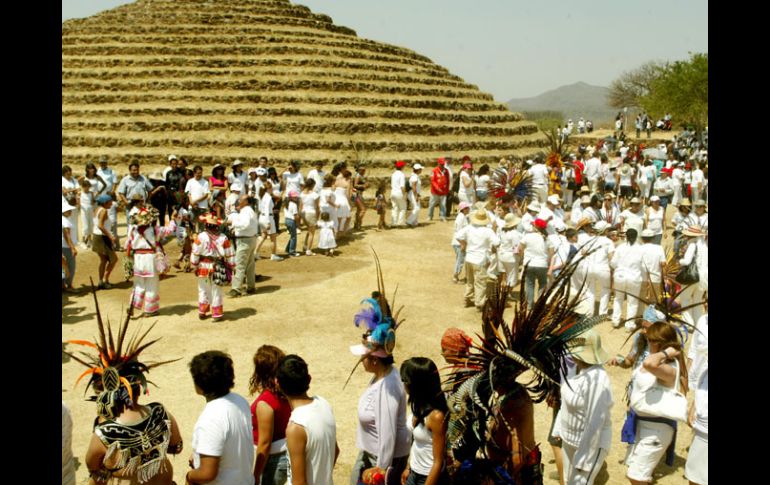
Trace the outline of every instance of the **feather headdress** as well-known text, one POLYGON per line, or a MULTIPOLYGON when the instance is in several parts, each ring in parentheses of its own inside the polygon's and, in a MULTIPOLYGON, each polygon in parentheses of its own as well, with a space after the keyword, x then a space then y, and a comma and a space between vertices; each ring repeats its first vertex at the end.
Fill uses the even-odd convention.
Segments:
POLYGON ((84 376, 90 376, 85 392, 92 386, 98 394, 89 398, 96 401, 98 414, 108 419, 114 419, 126 405, 130 405, 134 400, 132 385, 137 386, 145 393, 149 382, 144 374, 153 368, 178 360, 176 359, 161 362, 143 363, 138 360, 142 351, 159 340, 160 338, 144 343, 145 338, 155 325, 155 322, 143 333, 138 329, 124 346, 129 323, 132 315, 132 306, 127 309, 125 319, 118 329, 116 341, 108 320, 107 325, 107 333, 102 319, 94 285, 91 280, 92 291, 95 303, 99 338, 93 342, 85 340, 68 340, 67 343, 89 347, 95 350, 95 355, 80 351, 73 353, 63 350, 65 354, 88 368, 75 382, 75 387, 84 376))
POLYGON ((356 369, 367 355, 373 354, 381 357, 390 356, 395 348, 396 330, 403 323, 403 319, 399 320, 399 316, 402 306, 393 313, 391 309, 396 300, 397 287, 390 302, 386 298, 385 286, 380 261, 376 252, 372 249, 376 266, 377 284, 377 291, 372 292, 372 296, 361 301, 361 308, 354 316, 354 323, 356 327, 364 326, 366 330, 362 338, 362 344, 350 347, 353 353, 361 356, 342 388, 346 386, 356 369))
POLYGON ((533 193, 532 182, 532 178, 528 171, 522 168, 520 164, 516 166, 512 165, 508 168, 496 168, 490 173, 489 188, 490 193, 496 198, 508 203, 515 202, 522 204, 531 198, 533 193))

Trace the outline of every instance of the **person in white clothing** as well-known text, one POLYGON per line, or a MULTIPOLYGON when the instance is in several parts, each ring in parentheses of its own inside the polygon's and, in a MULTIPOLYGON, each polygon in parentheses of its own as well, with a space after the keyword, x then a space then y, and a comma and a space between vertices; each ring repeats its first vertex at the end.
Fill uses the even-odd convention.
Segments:
POLYGON ((322 213, 326 213, 329 215, 329 219, 333 224, 333 229, 335 233, 338 229, 338 223, 337 212, 338 204, 336 200, 335 190, 333 187, 336 182, 334 175, 328 173, 324 178, 323 183, 323 187, 319 194, 319 218, 322 213))
POLYGON ((314 188, 315 192, 320 194, 321 190, 323 187, 324 178, 326 174, 323 172, 324 162, 322 161, 318 161, 314 163, 315 168, 309 171, 307 176, 307 180, 311 179, 315 181, 315 185, 314 188))
MULTIPOLYGON (((231 297, 238 297, 243 295, 242 287, 245 281, 246 287, 245 294, 256 294, 255 281, 255 255, 256 241, 259 230, 258 217, 251 207, 253 201, 248 195, 244 195, 239 198, 236 208, 238 212, 228 215, 227 224, 232 228, 236 242, 235 261, 235 273, 232 280, 232 288, 227 295, 231 297)), ((235 183, 230 187, 236 187, 235 183)))
POLYGON ((276 234, 277 230, 273 214, 274 203, 273 192, 273 184, 267 179, 259 191, 259 215, 258 219, 261 236, 258 240, 255 251, 256 253, 255 259, 259 259, 259 252, 264 242, 269 239, 271 243, 271 260, 280 261, 285 258, 277 255, 277 251, 276 234))
POLYGON ((583 175, 589 185, 591 193, 595 193, 599 192, 599 186, 600 174, 602 162, 597 156, 593 156, 585 162, 585 169, 583 175))
POLYGON ((634 319, 639 315, 639 301, 641 294, 644 272, 643 250, 641 245, 637 243, 638 232, 634 229, 627 229, 626 234, 626 242, 617 247, 611 260, 611 266, 614 270, 613 276, 615 295, 612 316, 612 323, 614 328, 619 328, 622 318, 623 303, 627 303, 626 322, 626 328, 635 329, 634 319))
POLYGON ((614 194, 608 192, 604 194, 604 201, 602 207, 599 211, 600 216, 600 220, 606 221, 609 225, 610 228, 615 228, 619 226, 620 222, 620 212, 616 203, 614 194))
POLYGON ((545 163, 545 159, 541 156, 537 156, 534 161, 534 164, 528 171, 531 177, 533 192, 536 198, 541 204, 545 204, 548 194, 549 174, 549 170, 545 163))
POLYGON ((661 200, 659 196, 655 195, 650 198, 651 205, 645 209, 645 228, 651 231, 654 233, 653 243, 660 245, 665 234, 666 227, 665 218, 665 209, 661 205, 661 200))
POLYGON ((417 163, 413 167, 413 173, 410 177, 408 182, 410 190, 408 192, 408 200, 412 208, 410 213, 406 220, 406 224, 412 227, 417 227, 419 213, 421 206, 421 199, 420 194, 421 186, 420 177, 423 167, 421 164, 417 163))
POLYGON ((600 337, 593 328, 579 336, 582 345, 574 347, 571 352, 576 365, 561 385, 561 405, 554 424, 552 436, 561 438, 564 482, 570 485, 592 485, 602 466, 610 449, 612 438, 612 430, 611 409, 614 403, 611 388, 611 382, 603 366, 610 356, 602 347, 600 337))
POLYGON ((459 277, 465 262, 465 252, 462 248, 460 243, 457 239, 457 237, 464 227, 469 224, 468 217, 470 210, 470 204, 466 202, 461 202, 458 206, 458 212, 454 224, 453 238, 451 244, 454 250, 456 256, 453 274, 453 281, 455 284, 459 283, 459 277))
POLYGON ((285 202, 288 193, 293 191, 299 193, 302 189, 305 182, 303 175, 299 172, 300 162, 297 160, 291 160, 287 169, 282 175, 282 187, 283 185, 282 200, 285 202))
POLYGON ((646 300, 653 298, 653 289, 651 285, 655 288, 655 295, 659 292, 661 282, 663 267, 666 262, 666 255, 661 245, 653 243, 655 236, 653 231, 646 229, 641 232, 642 246, 642 255, 644 272, 642 289, 641 294, 646 300))
POLYGON ((286 439, 290 465, 289 474, 289 483, 293 485, 333 485, 333 471, 339 452, 336 435, 336 421, 331 407, 325 399, 319 396, 310 397, 307 393, 311 380, 306 362, 300 357, 292 354, 285 357, 280 362, 276 371, 276 380, 281 391, 286 397, 292 410, 286 430, 286 439))
POLYGON ((488 268, 490 261, 490 252, 495 250, 500 243, 500 239, 488 225, 492 222, 486 210, 476 210, 469 218, 470 224, 461 230, 456 238, 465 254, 465 269, 466 279, 465 302, 466 307, 475 306, 478 311, 482 310, 487 298, 488 284, 488 268))
POLYGON ((582 195, 578 201, 579 205, 578 207, 573 207, 570 216, 570 222, 574 228, 586 215, 583 213, 590 210, 591 202, 591 198, 587 195, 582 195))
POLYGON ((300 197, 300 209, 301 219, 307 227, 303 245, 303 252, 308 256, 315 255, 312 251, 313 243, 317 226, 318 218, 320 211, 319 204, 320 194, 315 190, 316 180, 308 177, 300 197))
POLYGON ((708 214, 706 208, 706 204, 705 200, 701 199, 697 199, 693 204, 694 210, 693 215, 696 220, 695 225, 699 226, 703 231, 703 232, 708 233, 708 214))
POLYGON ((541 206, 537 201, 533 201, 528 204, 526 209, 526 213, 522 216, 521 221, 519 227, 520 232, 524 234, 532 232, 534 229, 533 225, 534 221, 538 216, 541 210, 541 206))
POLYGON ((460 202, 466 202, 472 205, 476 200, 475 184, 472 175, 472 171, 473 169, 471 164, 466 162, 462 166, 459 176, 458 198, 460 202))
POLYGON ((240 182, 242 188, 241 190, 242 192, 247 185, 248 179, 248 173, 244 169, 244 163, 240 160, 235 160, 232 165, 232 171, 227 178, 229 187, 232 191, 233 184, 237 181, 240 182))
POLYGON ((552 256, 553 250, 548 247, 546 239, 547 235, 546 230, 547 222, 541 219, 536 219, 533 223, 533 231, 524 235, 521 239, 518 248, 518 254, 522 261, 524 268, 525 290, 528 307, 531 308, 535 298, 535 281, 537 281, 538 287, 538 295, 542 294, 545 289, 547 281, 547 273, 552 256))
MULTIPOLYGON (((688 375, 689 383, 693 388, 697 387, 700 376, 708 367, 708 313, 705 313, 699 319, 696 325, 696 330, 693 334, 692 342, 691 342, 687 357, 688 375)), ((707 297, 704 305, 706 312, 708 311, 708 302, 707 297)))
POLYGON ((231 391, 234 384, 234 375, 233 362, 229 355, 219 351, 208 351, 197 355, 190 361, 189 368, 197 394, 206 398, 206 404, 194 427, 192 442, 191 470, 185 475, 186 483, 193 484, 204 483, 218 485, 254 485, 253 466, 255 455, 253 442, 251 410, 248 401, 240 395, 231 391))
POLYGON ((78 232, 80 205, 80 193, 81 189, 76 178, 72 176, 72 169, 65 164, 62 168, 62 205, 69 204, 72 208, 68 218, 71 224, 70 236, 76 248, 79 240, 78 238, 79 230, 78 232))
POLYGON ((108 212, 110 226, 109 231, 115 236, 118 241, 115 248, 116 252, 120 250, 119 236, 117 232, 117 212, 118 200, 116 194, 116 190, 118 182, 114 170, 108 167, 108 161, 105 157, 99 160, 100 167, 97 171, 97 175, 99 175, 106 185, 103 194, 110 195, 114 202, 108 212))
POLYGON ((671 183, 673 190, 672 200, 671 202, 675 207, 679 206, 682 199, 684 180, 684 172, 685 162, 679 162, 672 170, 671 179, 671 183))
POLYGON ((590 313, 595 316, 608 314, 611 280, 610 261, 614 255, 615 247, 612 241, 604 235, 610 225, 604 221, 597 221, 592 227, 594 236, 582 247, 581 251, 583 255, 591 253, 588 257, 587 277, 585 287, 585 296, 589 303, 590 313), (598 313, 595 309, 596 296, 599 296, 599 304, 598 313), (595 290, 599 288, 598 294, 595 290))
POLYGON ((192 216, 192 220, 196 232, 202 232, 203 226, 199 219, 201 215, 205 214, 209 209, 209 197, 211 193, 209 189, 209 181, 202 177, 203 169, 200 165, 196 165, 193 169, 194 178, 187 181, 184 191, 188 196, 191 208, 192 216))
POLYGON ((504 216, 504 221, 499 230, 498 235, 500 239, 500 245, 497 251, 498 261, 501 267, 499 270, 501 274, 506 280, 506 284, 512 291, 518 283, 519 263, 519 257, 517 253, 518 247, 523 235, 517 229, 521 219, 513 213, 509 213, 504 216))
POLYGON ((629 229, 635 229, 638 235, 641 233, 644 227, 644 223, 645 213, 641 204, 641 200, 637 197, 633 197, 630 201, 630 207, 621 212, 619 216, 620 225, 619 227, 621 232, 625 232, 629 229))
POLYGON ((62 399, 62 479, 61 481, 62 485, 76 485, 75 462, 72 450, 72 431, 73 425, 70 411, 62 399))
POLYGON ((700 199, 702 195, 705 188, 705 178, 703 169, 705 168, 706 164, 703 162, 699 162, 696 169, 692 171, 691 180, 691 194, 692 200, 696 200, 700 199))
POLYGON ((395 163, 395 168, 394 172, 391 176, 391 227, 404 227, 407 207, 406 190, 406 180, 402 170, 406 163, 400 160, 395 163))
POLYGON ((700 375, 695 388, 694 405, 690 408, 689 423, 694 432, 693 441, 689 448, 687 460, 685 467, 685 476, 689 481, 689 485, 708 485, 708 366, 700 375))
MULTIPOLYGON (((705 239, 706 235, 699 226, 691 226, 683 231, 682 235, 688 238, 686 251, 684 256, 679 261, 680 267, 684 268, 694 262, 698 271, 699 281, 686 287, 680 295, 680 303, 683 308, 702 302, 702 297, 708 290, 708 246, 705 239)), ((704 305, 700 304, 688 309, 683 310, 683 318, 693 326, 704 312, 704 305)))

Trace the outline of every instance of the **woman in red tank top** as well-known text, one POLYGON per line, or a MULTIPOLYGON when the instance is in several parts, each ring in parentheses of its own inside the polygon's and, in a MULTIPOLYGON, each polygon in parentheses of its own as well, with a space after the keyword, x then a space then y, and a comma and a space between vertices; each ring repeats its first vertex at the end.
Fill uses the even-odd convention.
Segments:
POLYGON ((283 351, 271 345, 263 345, 257 351, 253 358, 254 366, 254 372, 250 380, 250 394, 260 393, 251 406, 254 443, 257 447, 254 471, 255 485, 281 485, 287 483, 288 461, 285 432, 291 413, 291 408, 285 397, 279 392, 275 383, 275 373, 279 363, 285 355, 283 351))

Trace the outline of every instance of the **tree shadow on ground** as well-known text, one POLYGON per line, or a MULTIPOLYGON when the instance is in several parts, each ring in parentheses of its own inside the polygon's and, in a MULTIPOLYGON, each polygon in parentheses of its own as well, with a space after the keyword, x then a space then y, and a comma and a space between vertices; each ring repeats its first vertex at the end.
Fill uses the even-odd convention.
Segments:
POLYGON ((178 304, 165 307, 161 307, 160 312, 161 315, 176 315, 178 316, 185 315, 196 310, 197 310, 197 306, 190 304, 178 304))
POLYGON ((281 287, 278 285, 267 285, 263 286, 260 286, 256 288, 257 290, 257 294, 274 293, 272 292, 278 291, 281 287))
POLYGON ((62 324, 73 324, 88 320, 89 320, 95 317, 95 313, 88 313, 80 314, 87 307, 83 306, 76 307, 62 307, 62 324))
POLYGON ((609 483, 610 476, 609 475, 608 468, 606 460, 605 460, 600 470, 595 479, 594 483, 597 485, 605 485, 609 483))
POLYGON ((133 284, 134 283, 130 280, 122 280, 119 282, 115 283, 111 283, 113 289, 128 289, 132 288, 133 284))
POLYGON ((225 311, 225 319, 232 321, 250 317, 257 314, 257 310, 253 308, 249 307, 246 307, 231 311, 225 311))

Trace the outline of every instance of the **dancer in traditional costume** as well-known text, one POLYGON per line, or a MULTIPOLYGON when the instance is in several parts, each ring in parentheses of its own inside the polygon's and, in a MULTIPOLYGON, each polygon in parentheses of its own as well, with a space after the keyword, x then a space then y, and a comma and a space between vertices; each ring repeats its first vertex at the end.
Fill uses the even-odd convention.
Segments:
POLYGON ((572 339, 607 317, 584 317, 576 312, 580 299, 579 294, 571 294, 570 278, 581 258, 575 258, 559 274, 551 285, 529 306, 522 292, 512 323, 506 324, 503 319, 508 289, 502 282, 498 283, 482 314, 483 340, 471 343, 467 359, 460 365, 456 365, 446 383, 454 390, 449 399, 450 414, 448 438, 455 480, 490 478, 496 483, 542 484, 541 452, 535 442, 533 404, 558 393, 560 372, 563 366, 561 358, 568 354, 572 339), (532 371, 532 378, 527 384, 520 384, 515 379, 526 370, 532 371))
POLYGON ((158 218, 158 211, 153 208, 141 208, 131 217, 131 225, 127 237, 128 242, 126 249, 127 257, 133 260, 133 273, 134 284, 131 296, 131 305, 136 309, 144 312, 145 316, 157 316, 159 311, 159 276, 168 269, 161 240, 173 234, 176 229, 176 224, 173 219, 169 221, 169 225, 160 227, 156 225, 158 218))
POLYGON ((144 343, 144 339, 155 324, 143 333, 140 327, 128 341, 126 335, 133 308, 129 307, 125 319, 119 328, 114 340, 110 323, 105 331, 95 291, 93 287, 99 337, 98 341, 72 340, 67 343, 87 346, 96 350, 93 354, 63 352, 88 368, 78 379, 91 375, 85 391, 92 387, 97 394, 89 399, 96 402, 98 416, 95 421, 94 430, 85 458, 85 463, 94 484, 111 484, 169 485, 173 483, 173 468, 166 454, 179 454, 183 449, 182 438, 177 423, 161 403, 155 402, 144 405, 139 404, 139 394, 147 394, 147 380, 145 375, 150 369, 173 361, 142 363, 139 359, 141 352, 157 340, 144 343))
POLYGON ((206 229, 197 235, 193 243, 191 257, 191 263, 198 278, 198 289, 199 319, 205 319, 210 309, 213 321, 219 321, 224 317, 223 304, 223 286, 229 286, 232 276, 232 272, 235 266, 234 251, 231 243, 225 235, 220 233, 222 220, 209 213, 200 216, 199 220, 206 229))

